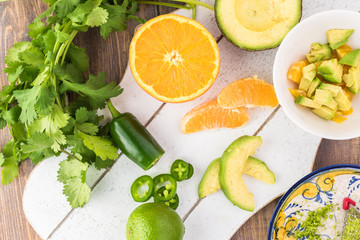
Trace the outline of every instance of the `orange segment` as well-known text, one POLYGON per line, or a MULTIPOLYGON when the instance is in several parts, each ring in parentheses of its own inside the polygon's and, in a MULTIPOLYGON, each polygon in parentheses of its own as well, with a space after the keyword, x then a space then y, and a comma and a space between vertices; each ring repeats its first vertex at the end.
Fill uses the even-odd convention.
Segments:
POLYGON ((181 122, 181 131, 186 134, 200 131, 208 129, 227 128, 236 128, 245 125, 249 121, 249 117, 247 112, 244 107, 236 108, 223 108, 219 106, 216 99, 213 99, 198 106, 193 109, 184 116, 181 122))
POLYGON ((163 102, 182 102, 191 100, 199 96, 208 90, 212 85, 218 75, 220 64, 220 53, 216 42, 213 37, 201 24, 194 20, 174 14, 165 14, 152 19, 145 23, 135 34, 130 45, 129 62, 131 70, 138 85, 152 96, 163 102))
POLYGON ((252 78, 246 78, 235 81, 230 84, 221 91, 217 99, 219 104, 223 107, 229 108, 238 107, 249 107, 260 106, 275 107, 279 104, 275 92, 274 87, 264 81, 259 79, 258 80, 256 76, 252 78))
POLYGON ((292 81, 299 84, 302 76, 302 70, 305 66, 309 64, 306 60, 301 60, 297 62, 290 67, 288 72, 287 74, 287 78, 292 81))

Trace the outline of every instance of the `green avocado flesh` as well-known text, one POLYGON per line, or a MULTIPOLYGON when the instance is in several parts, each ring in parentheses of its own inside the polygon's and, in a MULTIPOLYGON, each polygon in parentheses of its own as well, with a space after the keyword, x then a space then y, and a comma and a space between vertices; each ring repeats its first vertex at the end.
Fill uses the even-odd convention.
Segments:
POLYGON ((344 64, 349 65, 354 67, 355 66, 359 63, 360 51, 360 49, 357 49, 353 51, 344 56, 339 62, 340 64, 344 64))
MULTIPOLYGON (((219 178, 220 165, 221 157, 212 161, 205 172, 201 181, 198 188, 199 198, 203 198, 221 189, 219 178)), ((274 173, 270 170, 264 162, 256 158, 250 156, 246 161, 244 168, 242 173, 248 175, 265 183, 270 184, 275 184, 275 177, 274 173)))
POLYGON ((226 38, 235 45, 244 49, 251 50, 260 50, 277 47, 286 35, 299 21, 301 17, 301 0, 284 0, 282 1, 274 0, 216 0, 215 5, 215 13, 217 22, 220 29, 226 38))
POLYGON ((245 185, 242 177, 242 173, 244 169, 245 163, 249 156, 253 154, 256 149, 262 144, 262 139, 258 136, 242 136, 236 140, 227 148, 223 154, 221 159, 220 170, 219 175, 220 185, 226 197, 235 205, 245 210, 249 211, 253 211, 255 207, 253 196, 247 189, 245 185))
POLYGON ((332 30, 328 30, 326 33, 327 40, 330 46, 330 48, 334 50, 338 48, 347 43, 349 38, 352 34, 354 31, 354 29, 330 29, 332 30))

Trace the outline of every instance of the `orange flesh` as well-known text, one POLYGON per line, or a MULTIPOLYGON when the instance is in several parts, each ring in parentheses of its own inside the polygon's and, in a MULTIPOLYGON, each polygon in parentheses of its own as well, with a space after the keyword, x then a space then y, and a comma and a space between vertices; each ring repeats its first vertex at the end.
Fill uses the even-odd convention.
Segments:
POLYGON ((279 104, 275 92, 274 87, 263 80, 255 78, 246 78, 235 81, 230 84, 221 91, 217 99, 219 104, 223 107, 228 108, 241 107, 245 106, 246 107, 262 106, 271 107, 275 107, 279 104))
POLYGON ((219 71, 220 59, 219 51, 216 42, 208 31, 196 21, 176 15, 170 14, 162 15, 145 23, 135 35, 131 43, 129 61, 131 69, 135 79, 140 86, 152 96, 162 101, 169 102, 182 102, 191 100, 199 96, 209 89, 215 80, 219 71))
POLYGON ((223 127, 226 128, 235 128, 240 127, 244 125, 249 121, 249 117, 247 112, 244 107, 236 108, 223 108, 218 104, 216 99, 213 99, 198 106, 193 109, 184 116, 181 122, 181 131, 186 134, 200 131, 208 129, 215 129, 223 127))
POLYGON ((287 78, 292 81, 299 84, 302 76, 302 69, 309 64, 306 60, 300 60, 291 66, 287 74, 287 78))

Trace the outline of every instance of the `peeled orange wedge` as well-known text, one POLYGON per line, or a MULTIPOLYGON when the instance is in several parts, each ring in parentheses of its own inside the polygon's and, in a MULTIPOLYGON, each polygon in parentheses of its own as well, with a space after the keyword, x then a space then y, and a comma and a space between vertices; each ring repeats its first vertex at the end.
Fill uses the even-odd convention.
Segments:
POLYGON ((130 45, 129 54, 129 64, 134 77, 139 86, 151 95, 161 101, 175 103, 189 101, 205 93, 213 84, 219 72, 220 60, 220 53, 216 42, 213 37, 201 24, 194 20, 174 14, 165 14, 152 19, 145 23, 135 34, 130 45))
POLYGON ((215 129, 223 127, 226 128, 236 128, 245 125, 249 121, 249 117, 247 112, 244 107, 234 108, 223 108, 217 103, 217 99, 213 99, 198 106, 193 109, 184 116, 181 122, 181 131, 186 134, 200 131, 208 129, 215 129))
POLYGON ((248 107, 260 106, 269 107, 275 107, 279 104, 275 92, 274 87, 263 80, 259 79, 256 76, 252 78, 246 78, 235 81, 230 84, 221 91, 217 99, 220 106, 225 108, 248 107))

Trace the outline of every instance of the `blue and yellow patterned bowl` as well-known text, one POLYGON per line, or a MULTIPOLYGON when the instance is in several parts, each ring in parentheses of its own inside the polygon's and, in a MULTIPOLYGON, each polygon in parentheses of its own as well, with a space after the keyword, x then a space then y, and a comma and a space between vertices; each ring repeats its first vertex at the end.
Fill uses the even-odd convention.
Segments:
POLYGON ((332 204, 335 206, 329 215, 333 215, 324 221, 324 227, 319 228, 321 239, 341 239, 341 235, 344 225, 344 220, 346 215, 346 211, 342 209, 343 198, 348 197, 352 199, 359 205, 360 203, 360 166, 356 165, 351 165, 344 164, 340 165, 335 165, 323 168, 313 172, 303 178, 290 188, 281 199, 276 208, 271 219, 266 240, 297 240, 293 235, 294 231, 301 230, 301 223, 306 217, 308 212, 313 211, 328 204, 332 204))

